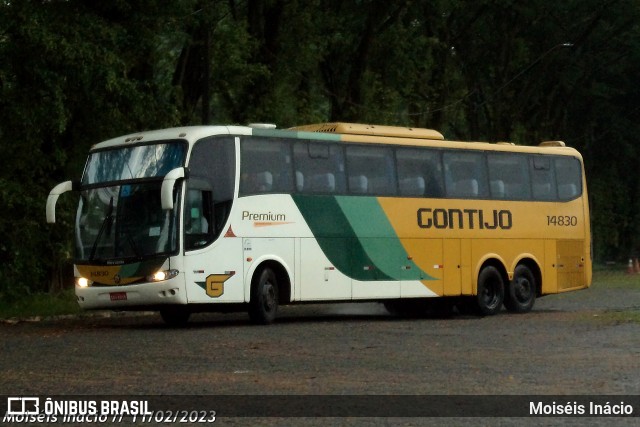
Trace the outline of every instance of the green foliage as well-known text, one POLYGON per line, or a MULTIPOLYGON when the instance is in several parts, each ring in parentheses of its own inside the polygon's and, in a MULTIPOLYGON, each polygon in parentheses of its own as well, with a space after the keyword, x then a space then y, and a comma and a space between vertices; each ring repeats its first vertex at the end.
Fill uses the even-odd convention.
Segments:
POLYGON ((594 321, 603 322, 616 325, 626 323, 633 323, 640 324, 640 312, 636 309, 629 309, 627 310, 607 311, 601 314, 592 315, 592 320, 594 321))
MULTIPOLYGON (((64 204, 59 211, 59 224, 50 228, 44 224, 43 209, 47 193, 56 182, 80 175, 84 157, 90 145, 101 139, 142 128, 167 126, 175 123, 176 107, 159 95, 163 87, 152 78, 155 33, 130 31, 144 10, 133 11, 132 7, 120 8, 128 2, 121 2, 112 7, 87 1, 49 2, 26 1, 22 2, 6 2, 1 5, 0 64, 0 156, 5 159, 0 175, 0 204, 3 208, 0 220, 0 298, 12 299, 27 292, 37 292, 71 286, 72 275, 64 267, 69 265, 72 251, 71 226, 75 208, 64 204)), ((160 17, 156 23, 147 17, 146 27, 161 27, 160 17)))
POLYGON ((520 144, 536 144, 542 140, 561 139, 583 152, 592 200, 594 249, 597 259, 622 259, 640 251, 640 184, 637 174, 640 85, 634 81, 640 73, 640 9, 634 0, 505 1, 481 0, 472 2, 457 0, 379 2, 371 0, 348 2, 337 0, 257 0, 248 2, 212 0, 119 0, 114 2, 25 0, 0 4, 0 155, 5 161, 0 171, 0 299, 71 286, 72 232, 75 198, 66 194, 60 199, 56 226, 44 225, 44 205, 48 191, 58 182, 79 177, 88 148, 97 141, 136 130, 208 122, 222 123, 275 122, 281 126, 335 120, 428 127, 443 131, 448 138, 466 140, 510 140, 520 144))
POLYGON ((29 318, 76 314, 81 310, 76 301, 74 293, 71 289, 66 291, 53 293, 39 293, 27 295, 22 295, 14 300, 10 301, 4 299, 0 299, 0 319, 8 319, 15 318, 20 320, 29 318))

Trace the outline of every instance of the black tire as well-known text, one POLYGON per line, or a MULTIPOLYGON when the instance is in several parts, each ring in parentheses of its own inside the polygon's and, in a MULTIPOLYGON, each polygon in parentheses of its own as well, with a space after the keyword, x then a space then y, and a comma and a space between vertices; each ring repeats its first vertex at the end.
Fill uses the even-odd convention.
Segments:
POLYGON ((493 315, 500 311, 504 301, 504 280, 498 269, 492 266, 488 266, 483 268, 478 277, 478 282, 476 300, 476 305, 480 315, 493 315))
POLYGON ((188 323, 189 318, 191 313, 186 307, 176 306, 170 306, 172 307, 167 307, 160 310, 160 314, 163 320, 168 326, 175 327, 185 327, 188 323))
POLYGON ((517 266, 514 272, 513 279, 509 284, 505 295, 504 306, 508 311, 518 313, 525 313, 531 311, 534 305, 537 293, 537 283, 534 275, 530 269, 526 266, 521 264, 517 266))
POLYGON ((251 320, 257 324, 270 324, 275 320, 278 308, 278 289, 277 278, 274 272, 269 268, 264 268, 255 276, 252 284, 251 295, 251 299, 249 305, 249 315, 251 320))

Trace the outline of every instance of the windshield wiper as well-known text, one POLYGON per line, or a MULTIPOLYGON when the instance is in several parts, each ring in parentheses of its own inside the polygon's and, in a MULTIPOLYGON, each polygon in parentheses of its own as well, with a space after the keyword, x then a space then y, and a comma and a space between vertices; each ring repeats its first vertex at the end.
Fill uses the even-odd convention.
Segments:
POLYGON ((110 234, 111 226, 113 222, 113 209, 114 205, 113 200, 113 195, 110 199, 110 201, 106 217, 103 221, 95 241, 94 242, 89 259, 90 261, 94 259, 100 239, 106 228, 108 230, 106 234, 110 234))

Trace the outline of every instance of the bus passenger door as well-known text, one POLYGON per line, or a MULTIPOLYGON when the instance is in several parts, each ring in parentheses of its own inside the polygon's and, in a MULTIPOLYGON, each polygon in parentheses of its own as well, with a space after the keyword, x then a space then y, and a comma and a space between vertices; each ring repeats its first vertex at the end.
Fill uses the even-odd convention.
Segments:
POLYGON ((212 189, 208 181, 193 176, 188 185, 185 193, 184 234, 184 268, 188 303, 212 303, 243 302, 244 298, 242 250, 241 238, 220 236, 226 218, 217 207, 227 203, 216 203, 212 189))
POLYGON ((185 277, 187 289, 187 295, 189 303, 213 303, 244 302, 244 296, 242 249, 242 242, 240 238, 234 237, 232 238, 223 238, 207 248, 185 252, 184 263, 185 277))

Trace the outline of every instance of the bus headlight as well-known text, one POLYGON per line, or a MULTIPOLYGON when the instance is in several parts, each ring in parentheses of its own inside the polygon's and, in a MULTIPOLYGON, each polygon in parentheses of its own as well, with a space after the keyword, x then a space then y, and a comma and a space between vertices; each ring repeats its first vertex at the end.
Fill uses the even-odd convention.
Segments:
POLYGON ((76 285, 77 287, 84 288, 88 287, 93 284, 93 281, 83 277, 78 277, 75 279, 76 285))
POLYGON ((161 270, 154 273, 154 274, 146 277, 147 281, 152 282, 158 282, 168 280, 177 276, 179 272, 174 269, 170 269, 172 270, 161 270))

